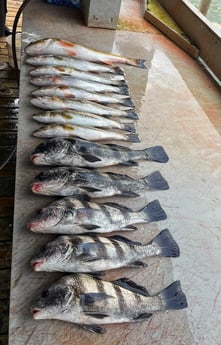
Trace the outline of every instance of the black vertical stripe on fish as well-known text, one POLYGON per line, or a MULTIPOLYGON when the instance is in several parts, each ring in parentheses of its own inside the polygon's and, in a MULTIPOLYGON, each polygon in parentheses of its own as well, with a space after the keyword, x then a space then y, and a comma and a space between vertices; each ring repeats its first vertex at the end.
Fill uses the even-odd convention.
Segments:
POLYGON ((96 245, 97 256, 101 258, 108 258, 107 248, 106 248, 105 244, 101 241, 99 237, 95 236, 97 237, 94 237, 94 242, 95 244, 98 243, 100 244, 97 246, 96 245))
POLYGON ((112 240, 112 242, 115 248, 117 255, 119 259, 119 260, 123 260, 125 257, 124 251, 121 246, 120 243, 114 240, 112 240))
POLYGON ((100 209, 101 209, 105 216, 108 220, 109 221, 111 222, 112 218, 111 214, 108 209, 109 208, 105 207, 105 205, 99 204, 100 209))
POLYGON ((118 300, 120 312, 123 313, 125 313, 125 309, 126 310, 128 309, 127 302, 125 299, 120 287, 117 285, 113 284, 114 289, 118 300))

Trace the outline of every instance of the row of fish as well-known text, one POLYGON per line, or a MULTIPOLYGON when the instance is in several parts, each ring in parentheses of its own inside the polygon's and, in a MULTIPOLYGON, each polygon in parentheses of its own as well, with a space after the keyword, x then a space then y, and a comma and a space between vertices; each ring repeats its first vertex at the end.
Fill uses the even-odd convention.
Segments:
POLYGON ((123 267, 144 267, 148 265, 142 259, 153 256, 178 257, 180 253, 178 245, 167 228, 163 230, 146 245, 119 235, 103 237, 114 231, 135 231, 139 223, 149 223, 163 220, 167 217, 158 200, 152 201, 139 211, 135 211, 118 203, 108 202, 95 202, 90 199, 117 195, 131 197, 139 196, 145 191, 169 189, 168 183, 158 170, 140 179, 134 179, 127 175, 110 172, 101 172, 95 169, 114 165, 137 166, 139 160, 155 161, 161 163, 168 162, 168 157, 162 146, 151 147, 141 150, 134 150, 127 147, 110 143, 97 143, 101 140, 122 140, 134 142, 139 141, 134 124, 130 122, 139 118, 129 94, 128 86, 122 69, 112 63, 126 64, 145 69, 144 60, 128 58, 93 50, 64 40, 47 38, 29 44, 25 49, 28 63, 36 67, 30 71, 30 82, 40 88, 32 92, 32 104, 47 111, 34 114, 32 119, 47 125, 36 130, 33 134, 36 137, 51 139, 38 145, 30 157, 33 164, 54 167, 38 174, 30 185, 33 193, 42 195, 63 196, 42 209, 29 221, 27 228, 32 232, 46 234, 50 233, 60 235, 48 243, 31 259, 32 270, 49 272, 56 271, 72 273, 63 277, 42 293, 32 308, 33 319, 56 319, 75 323, 89 331, 101 334, 106 333, 101 324, 142 321, 149 318, 155 311, 186 308, 187 302, 178 280, 154 296, 150 296, 145 288, 126 278, 108 282, 96 276, 107 270, 123 267))

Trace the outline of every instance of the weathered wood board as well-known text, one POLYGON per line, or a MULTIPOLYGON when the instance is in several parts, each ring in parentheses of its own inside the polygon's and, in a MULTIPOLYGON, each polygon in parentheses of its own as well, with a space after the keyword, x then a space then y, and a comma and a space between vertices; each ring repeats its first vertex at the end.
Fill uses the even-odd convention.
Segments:
POLYGON ((101 336, 89 333, 72 324, 52 320, 33 321, 30 312, 30 306, 41 291, 62 274, 36 273, 31 270, 30 259, 39 247, 48 240, 49 236, 30 233, 26 229, 27 222, 36 210, 47 204, 52 199, 32 195, 29 186, 32 179, 40 169, 32 166, 28 158, 31 152, 40 141, 32 137, 32 131, 40 126, 32 121, 31 116, 36 110, 30 103, 30 93, 33 88, 28 82, 28 69, 22 57, 18 143, 12 268, 9 341, 9 345, 83 345, 87 344, 128 345, 169 345, 218 344, 221 335, 220 324, 220 295, 221 281, 219 257, 221 215, 220 214, 221 192, 221 139, 203 111, 193 97, 175 66, 174 61, 183 60, 183 64, 190 69, 190 73, 199 69, 193 60, 161 36, 146 33, 124 32, 85 28, 78 13, 73 10, 48 5, 41 1, 30 2, 24 18, 23 33, 23 43, 27 44, 30 40, 40 37, 56 36, 96 48, 128 56, 147 59, 148 70, 141 70, 130 67, 125 68, 127 80, 140 118, 136 125, 142 143, 133 144, 133 148, 143 148, 155 145, 163 145, 171 160, 165 165, 141 161, 139 166, 128 169, 116 167, 108 170, 127 173, 133 177, 141 177, 155 170, 159 169, 169 182, 170 190, 161 192, 150 192, 137 199, 125 200, 126 204, 138 209, 151 200, 159 199, 168 216, 167 220, 151 226, 141 226, 137 232, 127 234, 130 238, 146 242, 155 236, 159 230, 168 227, 180 246, 181 258, 172 260, 167 258, 148 260, 149 267, 142 269, 123 269, 108 273, 105 279, 114 279, 125 276, 145 286, 153 294, 157 292, 175 280, 180 279, 190 305, 187 310, 156 313, 150 320, 139 323, 116 325, 108 325, 106 334, 101 336), (169 59, 166 53, 170 50, 175 60, 169 59))

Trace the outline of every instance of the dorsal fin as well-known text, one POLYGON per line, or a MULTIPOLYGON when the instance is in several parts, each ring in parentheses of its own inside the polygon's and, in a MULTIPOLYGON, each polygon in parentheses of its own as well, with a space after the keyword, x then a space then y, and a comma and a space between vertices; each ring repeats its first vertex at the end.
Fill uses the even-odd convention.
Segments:
POLYGON ((112 283, 138 294, 145 296, 150 296, 148 292, 145 287, 138 285, 134 282, 130 280, 127 278, 123 278, 116 280, 112 281, 112 283))
POLYGON ((123 236, 117 235, 112 235, 114 236, 110 236, 109 239, 120 241, 126 243, 133 245, 143 245, 139 242, 135 241, 133 241, 123 236))
POLYGON ((119 204, 110 202, 106 202, 105 204, 104 202, 104 205, 112 207, 120 210, 123 211, 133 212, 131 208, 129 208, 126 206, 119 204))

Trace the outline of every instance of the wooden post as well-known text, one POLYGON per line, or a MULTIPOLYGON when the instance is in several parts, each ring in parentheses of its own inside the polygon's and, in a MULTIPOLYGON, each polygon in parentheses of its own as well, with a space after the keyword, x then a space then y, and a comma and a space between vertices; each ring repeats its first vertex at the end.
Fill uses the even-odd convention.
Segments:
POLYGON ((201 0, 199 7, 199 11, 204 15, 206 16, 206 15, 211 4, 212 0, 201 0))

